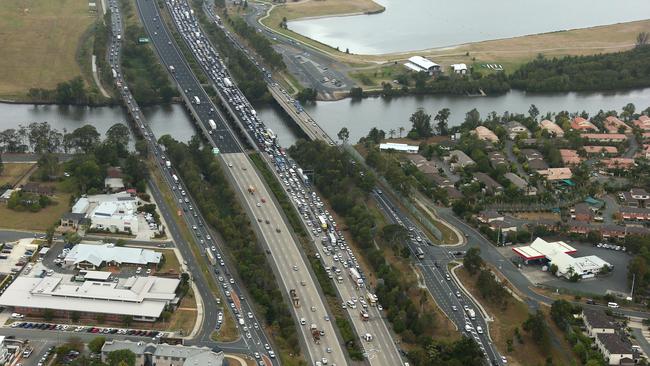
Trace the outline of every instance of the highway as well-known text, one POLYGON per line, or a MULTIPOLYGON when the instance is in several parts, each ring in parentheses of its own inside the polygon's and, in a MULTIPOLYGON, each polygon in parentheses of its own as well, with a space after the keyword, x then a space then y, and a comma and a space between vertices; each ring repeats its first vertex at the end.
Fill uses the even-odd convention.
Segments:
MULTIPOLYGON (((117 39, 123 28, 117 0, 108 0, 111 7, 113 36, 111 48, 109 52, 109 63, 114 70, 115 82, 130 114, 141 129, 140 133, 145 137, 149 145, 149 152, 154 155, 162 175, 169 188, 178 207, 169 208, 161 192, 153 181, 149 181, 152 193, 168 226, 168 231, 184 258, 183 267, 192 274, 192 279, 199 290, 203 308, 203 320, 200 331, 187 343, 211 346, 215 344, 210 335, 223 324, 224 310, 219 300, 214 297, 198 261, 207 259, 208 251, 213 256, 207 261, 212 270, 208 275, 218 284, 223 298, 228 300, 230 310, 236 322, 240 319, 244 324, 238 327, 242 336, 239 341, 220 345, 223 349, 258 355, 270 364, 272 360, 268 355, 271 350, 268 338, 260 326, 253 307, 248 302, 245 293, 233 276, 234 272, 226 262, 223 253, 223 244, 218 235, 212 232, 199 211, 194 209, 196 204, 188 193, 180 177, 165 157, 162 147, 158 145, 154 136, 122 77, 120 62, 121 39, 117 39), (185 242, 173 216, 181 214, 205 258, 195 258, 189 246, 194 244, 185 242)), ((228 151, 239 151, 239 146, 228 129, 224 127, 220 133, 221 149, 228 151)))
MULTIPOLYGON (((218 154, 225 164, 236 166, 247 174, 238 175, 235 169, 225 169, 227 175, 237 183, 241 197, 250 205, 248 187, 255 186, 260 197, 270 197, 248 157, 216 107, 207 97, 205 92, 190 69, 165 26, 161 21, 156 2, 147 0, 138 0, 137 4, 140 16, 160 58, 176 81, 185 100, 211 144, 219 149, 218 154), (199 103, 191 103, 195 96, 199 99, 199 103)), ((292 259, 293 265, 303 269, 302 278, 306 285, 296 289, 301 300, 318 310, 313 312, 307 307, 292 308, 297 323, 304 318, 313 322, 299 327, 308 358, 314 363, 324 361, 330 364, 344 365, 348 364, 331 322, 316 319, 316 314, 328 314, 312 274, 308 271, 297 245, 274 202, 269 200, 265 206, 269 220, 273 219, 273 225, 251 219, 254 228, 261 234, 261 238, 272 241, 265 244, 272 248, 278 248, 277 255, 272 255, 277 277, 282 280, 281 287, 288 299, 289 290, 295 288, 295 276, 293 267, 286 267, 283 262, 285 256, 292 259), (309 327, 313 323, 325 333, 325 337, 333 338, 328 344, 314 342, 309 327)))
MULTIPOLYGON (((307 180, 302 179, 302 173, 293 160, 288 158, 257 116, 245 97, 234 85, 233 81, 217 53, 203 34, 186 1, 171 1, 167 3, 176 27, 212 82, 215 89, 232 117, 242 126, 268 163, 279 181, 284 183, 285 191, 289 197, 293 197, 292 203, 301 214, 306 228, 314 225, 317 216, 322 216, 325 222, 324 227, 311 230, 314 243, 323 244, 323 238, 335 237, 328 244, 315 246, 325 267, 330 270, 332 277, 336 274, 341 279, 334 284, 343 302, 351 301, 352 305, 346 307, 367 358, 372 365, 401 365, 402 361, 387 324, 380 311, 364 304, 370 290, 358 285, 345 273, 352 268, 361 272, 356 259, 341 234, 335 230, 336 225, 307 180), (360 308, 364 307, 370 318, 367 322, 362 319, 360 310, 356 310, 358 300, 360 308), (368 336, 373 340, 367 342, 368 336)), ((278 86, 258 61, 251 59, 266 76, 267 84, 273 90, 278 86)), ((319 133, 314 138, 334 143, 325 133, 319 133)), ((291 104, 298 112, 302 109, 299 105, 291 104)), ((239 180, 235 186, 247 187, 239 180)), ((213 20, 219 25, 218 18, 212 13, 213 20)), ((235 163, 232 171, 239 171, 235 163)), ((242 48, 243 52, 250 55, 246 49, 242 48)), ((287 101, 291 100, 284 91, 287 101)), ((312 120, 313 126, 319 126, 312 120)), ((255 206, 248 204, 254 210, 255 206)))

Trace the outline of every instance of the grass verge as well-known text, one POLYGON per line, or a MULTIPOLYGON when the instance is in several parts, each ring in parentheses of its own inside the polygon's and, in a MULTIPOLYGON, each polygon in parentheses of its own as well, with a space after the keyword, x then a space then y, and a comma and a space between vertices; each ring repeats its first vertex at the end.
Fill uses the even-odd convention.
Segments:
POLYGON ((33 231, 45 231, 65 213, 69 211, 71 194, 64 191, 61 183, 40 183, 44 186, 53 186, 55 189, 55 194, 51 198, 54 203, 37 212, 23 211, 17 211, 10 209, 5 205, 0 205, 0 226, 11 229, 33 231))
POLYGON ((28 163, 4 163, 3 165, 4 167, 2 173, 0 176, 0 187, 7 184, 13 186, 19 183, 20 179, 36 164, 28 163))

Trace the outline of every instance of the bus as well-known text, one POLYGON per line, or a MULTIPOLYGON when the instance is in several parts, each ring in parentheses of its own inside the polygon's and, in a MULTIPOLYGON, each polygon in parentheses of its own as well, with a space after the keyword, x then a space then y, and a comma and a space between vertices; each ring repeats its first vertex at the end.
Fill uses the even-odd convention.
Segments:
POLYGON ((327 229, 327 222, 324 216, 323 215, 319 215, 318 218, 319 223, 322 229, 327 229))
POLYGON ((216 265, 216 258, 215 258, 213 253, 211 252, 210 248, 206 248, 205 250, 206 252, 206 256, 207 256, 209 261, 211 265, 216 265))
POLYGON ((337 244, 337 240, 336 236, 332 233, 330 232, 328 235, 331 243, 332 245, 336 245, 337 244))
POLYGON ((424 259, 424 254, 423 250, 419 247, 417 248, 416 249, 416 255, 418 259, 424 259))

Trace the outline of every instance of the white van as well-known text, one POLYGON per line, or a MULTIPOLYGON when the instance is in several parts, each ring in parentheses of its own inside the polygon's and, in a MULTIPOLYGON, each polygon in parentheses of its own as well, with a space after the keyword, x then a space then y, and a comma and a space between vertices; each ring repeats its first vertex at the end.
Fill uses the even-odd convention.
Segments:
POLYGON ((608 302, 607 306, 610 308, 615 308, 613 309, 619 308, 619 305, 615 302, 608 302))
POLYGON ((11 316, 12 319, 20 319, 24 318, 24 315, 17 313, 12 313, 11 316))

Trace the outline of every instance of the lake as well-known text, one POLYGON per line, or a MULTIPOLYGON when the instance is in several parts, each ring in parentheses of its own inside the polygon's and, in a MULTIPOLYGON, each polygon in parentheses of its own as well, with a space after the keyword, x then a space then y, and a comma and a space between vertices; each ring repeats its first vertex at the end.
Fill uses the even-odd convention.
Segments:
POLYGON ((615 2, 603 0, 536 0, 503 0, 493 1, 473 0, 457 1, 425 0, 374 0, 387 8, 384 12, 379 14, 323 18, 289 21, 289 29, 343 51, 347 48, 354 54, 383 54, 457 45, 465 43, 588 27, 647 19, 650 15, 650 0, 620 0, 615 2))

